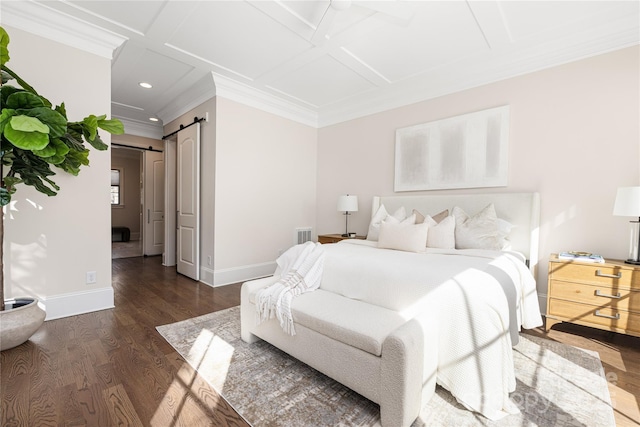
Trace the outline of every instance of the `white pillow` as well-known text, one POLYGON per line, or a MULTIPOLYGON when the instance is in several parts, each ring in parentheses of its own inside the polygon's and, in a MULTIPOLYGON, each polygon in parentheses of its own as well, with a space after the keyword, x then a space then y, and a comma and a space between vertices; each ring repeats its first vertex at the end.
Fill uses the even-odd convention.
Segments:
POLYGON ((379 248, 393 249, 397 250, 413 252, 424 252, 427 240, 429 228, 427 224, 396 223, 384 221, 380 226, 378 245, 379 248))
POLYGON ((456 249, 480 249, 501 250, 505 243, 505 234, 499 230, 494 204, 490 204, 473 216, 469 216, 465 211, 457 206, 453 208, 452 214, 455 218, 455 245, 456 249))
POLYGON ((391 218, 395 219, 399 222, 404 220, 406 215, 406 211, 404 207, 399 208, 392 214, 394 215, 389 215, 386 209, 382 203, 372 218, 370 222, 366 240, 377 241, 379 236, 380 224, 384 221, 391 218))
POLYGON ((434 220, 431 216, 427 216, 424 221, 429 227, 427 239, 427 247, 431 248, 448 249, 455 249, 455 228, 456 224, 454 216, 448 216, 439 223, 434 220))

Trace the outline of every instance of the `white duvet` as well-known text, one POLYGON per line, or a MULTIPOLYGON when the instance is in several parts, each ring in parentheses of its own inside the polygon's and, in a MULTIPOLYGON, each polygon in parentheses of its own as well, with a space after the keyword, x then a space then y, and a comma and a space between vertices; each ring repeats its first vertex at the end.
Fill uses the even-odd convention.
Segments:
POLYGON ((438 383, 448 390, 464 406, 494 420, 519 411, 509 398, 509 393, 515 390, 515 378, 512 355, 512 336, 517 339, 519 327, 532 328, 542 324, 534 279, 520 256, 510 252, 475 250, 430 250, 424 253, 414 253, 376 248, 376 242, 357 240, 345 240, 338 244, 326 245, 324 267, 320 288, 354 299, 360 300, 396 311, 409 320, 425 310, 437 312, 438 324, 426 326, 439 329, 439 343, 425 343, 438 346, 438 383))

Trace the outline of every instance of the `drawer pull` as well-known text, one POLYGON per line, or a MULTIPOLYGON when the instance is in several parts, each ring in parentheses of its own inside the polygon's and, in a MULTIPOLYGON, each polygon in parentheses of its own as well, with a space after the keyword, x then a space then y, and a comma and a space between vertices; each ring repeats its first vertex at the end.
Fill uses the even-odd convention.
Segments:
POLYGON ((617 274, 613 275, 602 273, 601 270, 596 270, 595 274, 597 275, 595 276, 610 278, 619 279, 622 277, 622 273, 621 272, 617 274))
POLYGON ((595 295, 597 296, 610 298, 619 299, 622 297, 620 292, 615 295, 603 294, 600 290, 596 290, 595 295))
POLYGON ((615 314, 615 316, 608 315, 600 313, 599 309, 598 311, 597 309, 594 314, 595 316, 607 318, 617 320, 621 319, 620 318, 620 314, 618 313, 615 314))

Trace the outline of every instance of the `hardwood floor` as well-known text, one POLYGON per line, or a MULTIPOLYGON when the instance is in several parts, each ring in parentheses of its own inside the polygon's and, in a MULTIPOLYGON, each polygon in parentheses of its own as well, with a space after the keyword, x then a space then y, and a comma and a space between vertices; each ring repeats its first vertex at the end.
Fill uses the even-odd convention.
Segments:
POLYGON ((113 259, 113 281, 116 308, 47 322, 27 343, 1 353, 0 378, 1 410, 0 425, 5 426, 240 426, 249 426, 173 349, 156 331, 154 327, 238 305, 240 300, 239 284, 213 288, 176 274, 175 269, 162 267, 160 257, 113 259))
MULTIPOLYGON (((113 259, 113 280, 116 308, 47 322, 26 344, 0 353, 0 425, 5 426, 229 426, 248 427, 247 423, 190 367, 156 331, 154 327, 238 305, 240 300, 240 284, 213 288, 176 274, 175 269, 161 267, 160 257, 113 259)), ((541 329, 526 332, 572 345, 599 351, 608 380, 617 422, 621 426, 636 426, 640 424, 640 339, 562 323, 547 334, 541 329)))
POLYGON ((640 426, 640 338, 567 323, 555 325, 547 334, 542 328, 525 331, 526 333, 543 337, 577 347, 590 350, 597 351, 601 359, 607 380, 617 426, 624 427, 640 426))

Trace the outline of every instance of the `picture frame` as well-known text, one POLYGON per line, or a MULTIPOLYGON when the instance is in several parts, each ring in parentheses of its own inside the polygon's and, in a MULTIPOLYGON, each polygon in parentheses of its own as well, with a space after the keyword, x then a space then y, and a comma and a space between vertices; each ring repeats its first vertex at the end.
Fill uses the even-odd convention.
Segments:
POLYGON ((402 128, 396 129, 394 192, 448 189, 494 187, 506 186, 508 177, 508 149, 510 109, 508 105, 439 120, 402 128))

